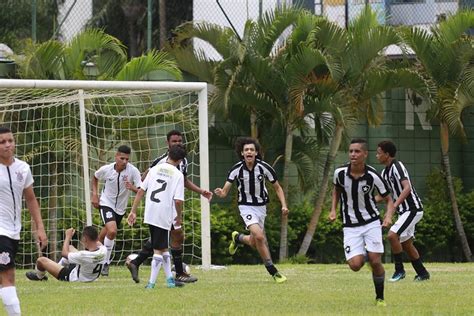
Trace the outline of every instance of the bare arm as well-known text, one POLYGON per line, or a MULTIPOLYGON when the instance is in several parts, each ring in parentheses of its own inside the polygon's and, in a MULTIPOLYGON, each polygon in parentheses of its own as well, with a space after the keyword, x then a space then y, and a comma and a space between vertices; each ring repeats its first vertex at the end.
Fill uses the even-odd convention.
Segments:
POLYGON ((332 194, 332 198, 331 209, 328 218, 331 222, 335 221, 337 217, 337 209, 338 203, 340 198, 341 190, 339 187, 335 186, 334 187, 332 194))
POLYGON ((175 220, 176 224, 177 227, 181 226, 182 220, 182 211, 184 202, 181 200, 174 200, 177 213, 177 216, 175 220))
POLYGON ((383 222, 382 226, 385 227, 387 227, 391 225, 392 224, 392 220, 395 210, 393 200, 390 194, 385 197, 384 198, 387 204, 386 208, 387 207, 383 222))
POLYGON ((135 224, 136 218, 137 209, 143 196, 144 196, 145 192, 144 190, 140 188, 139 190, 138 190, 133 203, 132 208, 127 220, 130 226, 132 226, 135 224))
POLYGON ((139 188, 137 188, 134 184, 127 180, 126 182, 125 180, 125 187, 129 190, 134 191, 132 192, 137 193, 139 188))
POLYGON ((281 209, 283 217, 284 216, 288 215, 289 211, 287 206, 285 196, 282 188, 278 181, 273 182, 273 186, 279 199, 281 204, 281 209))
POLYGON ((145 181, 144 180, 146 177, 150 169, 149 167, 146 171, 145 170, 141 176, 141 181, 145 181))
POLYGON ((23 193, 25 198, 26 204, 30 212, 32 218, 34 222, 36 228, 37 242, 38 242, 41 250, 48 244, 48 240, 46 235, 38 202, 35 195, 32 185, 24 189, 23 193))
POLYGON ((190 190, 199 194, 205 197, 210 202, 212 199, 213 193, 207 190, 203 189, 202 189, 199 187, 186 177, 185 180, 185 187, 190 190))
POLYGON ((99 208, 99 203, 98 188, 98 184, 99 180, 94 176, 92 180, 92 195, 91 200, 92 204, 95 208, 99 208))
POLYGON ((401 181, 401 182, 403 189, 396 201, 394 201, 394 208, 397 209, 399 205, 401 205, 410 194, 411 192, 411 187, 410 182, 406 179, 405 179, 401 181))
POLYGON ((68 258, 68 255, 70 251, 70 243, 73 236, 75 232, 74 228, 70 228, 66 230, 65 235, 65 239, 63 245, 61 254, 63 258, 68 258))
POLYGON ((221 198, 225 198, 227 195, 232 185, 232 183, 228 181, 226 181, 223 188, 216 188, 214 191, 214 192, 217 196, 221 198))

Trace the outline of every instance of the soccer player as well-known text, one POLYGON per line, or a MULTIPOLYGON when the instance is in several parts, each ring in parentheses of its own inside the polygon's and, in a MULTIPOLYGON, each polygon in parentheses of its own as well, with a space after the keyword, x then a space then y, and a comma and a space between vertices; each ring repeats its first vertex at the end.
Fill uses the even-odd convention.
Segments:
POLYGON ((276 174, 274 170, 269 164, 258 158, 260 148, 258 142, 252 138, 242 138, 237 140, 236 145, 236 151, 243 159, 235 164, 230 170, 223 188, 216 188, 214 192, 216 195, 222 198, 226 197, 234 181, 237 181, 238 191, 238 205, 241 216, 250 235, 241 234, 235 230, 231 236, 231 242, 229 248, 229 252, 232 256, 240 245, 245 244, 257 249, 268 272, 277 283, 283 283, 288 279, 278 271, 272 261, 264 229, 264 223, 267 211, 265 206, 269 201, 268 192, 265 186, 265 178, 272 183, 281 204, 281 208, 282 216, 288 216, 288 209, 283 191, 277 180, 276 174))
POLYGON ((155 287, 155 283, 161 266, 163 266, 166 278, 167 285, 170 289, 176 286, 171 270, 171 259, 168 251, 169 245, 169 235, 174 223, 179 227, 182 219, 182 211, 184 200, 184 175, 176 168, 185 157, 187 153, 182 145, 176 145, 169 148, 168 157, 166 163, 158 164, 150 169, 146 177, 137 193, 130 213, 128 219, 128 224, 133 225, 136 220, 136 214, 141 198, 146 194, 144 219, 144 223, 149 225, 152 246, 154 251, 151 267, 151 272, 149 281, 146 288, 150 289, 155 287))
POLYGON ((33 188, 33 179, 29 165, 25 162, 15 157, 15 140, 12 131, 6 127, 0 127, 0 281, 1 287, 0 292, 4 307, 9 315, 21 315, 20 303, 17 294, 15 284, 15 257, 18 250, 21 229, 22 207, 22 197, 24 196, 26 204, 36 228, 36 236, 38 245, 42 250, 48 243, 43 223, 39 206, 33 188))
MULTIPOLYGON (((197 278, 187 273, 183 269, 183 252, 182 247, 184 239, 184 233, 181 224, 173 223, 171 230, 171 252, 176 273, 176 280, 178 284, 182 282, 187 283, 196 282, 197 278)), ((137 284, 139 281, 138 273, 139 267, 145 260, 153 255, 153 249, 150 238, 143 244, 143 248, 135 259, 130 261, 126 261, 126 265, 131 273, 132 278, 137 284)), ((186 188, 203 196, 210 201, 212 198, 212 192, 201 188, 194 184, 191 180, 187 178, 187 159, 183 158, 177 168, 183 173, 184 179, 184 185, 186 188)), ((167 140, 168 150, 175 145, 183 145, 183 140, 182 133, 177 130, 172 130, 167 133, 167 140)), ((168 152, 167 152, 152 162, 150 168, 162 163, 166 163, 168 156, 168 152)), ((150 169, 148 169, 141 178, 144 179, 150 169)))
POLYGON ((365 163, 368 155, 368 150, 366 141, 362 139, 353 139, 349 147, 349 155, 350 163, 336 169, 334 173, 334 188, 332 196, 332 204, 328 219, 334 221, 336 217, 336 210, 339 200, 341 204, 340 212, 342 217, 345 257, 350 268, 354 271, 359 271, 363 266, 367 257, 372 270, 372 276, 376 294, 376 306, 386 306, 384 299, 384 283, 385 273, 381 258, 384 251, 382 235, 382 227, 375 197, 375 189, 387 203, 387 210, 383 224, 384 228, 391 224, 391 218, 394 212, 393 205, 388 186, 375 169, 365 163))
POLYGON ((141 182, 141 178, 139 170, 129 162, 131 152, 131 148, 125 145, 121 145, 117 150, 115 157, 115 162, 103 166, 95 172, 92 182, 92 203, 94 207, 99 209, 104 226, 101 231, 99 236, 99 240, 103 240, 104 245, 107 249, 106 263, 104 263, 101 274, 108 277, 109 271, 109 266, 118 228, 120 227, 122 219, 124 215, 130 193, 130 191, 137 192, 141 182), (99 201, 98 190, 98 184, 100 180, 105 182, 99 201))
POLYGON ((388 281, 395 282, 405 278, 405 272, 402 259, 402 251, 406 252, 416 272, 415 281, 422 281, 430 279, 430 275, 424 266, 422 262, 419 254, 413 243, 415 229, 415 225, 420 221, 423 216, 423 206, 421 200, 417 194, 415 188, 412 186, 408 172, 402 162, 395 159, 396 151, 396 147, 394 143, 390 141, 383 141, 378 144, 376 157, 381 164, 385 165, 382 175, 383 179, 388 183, 394 198, 394 207, 398 213, 398 219, 391 227, 388 234, 388 239, 390 243, 395 263, 395 271, 392 277, 388 281))
POLYGON ((70 243, 75 232, 75 228, 70 228, 65 231, 65 238, 61 254, 63 258, 57 263, 46 257, 37 258, 35 270, 27 272, 26 276, 29 280, 36 281, 48 281, 47 272, 60 281, 79 282, 91 282, 97 279, 100 275, 103 264, 106 262, 107 248, 100 243, 97 229, 92 226, 87 226, 83 229, 81 241, 84 247, 84 250, 79 251, 73 246, 70 243))

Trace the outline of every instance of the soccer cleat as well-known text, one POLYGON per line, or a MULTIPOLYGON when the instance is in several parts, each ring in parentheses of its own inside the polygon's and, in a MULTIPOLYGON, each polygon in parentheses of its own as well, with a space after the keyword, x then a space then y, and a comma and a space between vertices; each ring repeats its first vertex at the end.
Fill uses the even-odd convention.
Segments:
POLYGON ((175 281, 173 277, 170 277, 166 279, 166 284, 168 288, 175 288, 176 286, 176 285, 175 281))
POLYGON ((420 282, 425 281, 430 279, 430 275, 427 271, 427 273, 423 275, 416 275, 414 279, 415 282, 420 282))
POLYGON ((34 271, 29 271, 25 274, 28 279, 34 281, 47 281, 48 279, 49 278, 45 275, 43 278, 39 278, 36 272, 34 271))
POLYGON ((283 283, 287 281, 287 278, 283 275, 278 272, 272 276, 276 283, 283 283))
POLYGON ((239 232, 235 231, 231 233, 231 242, 229 246, 228 250, 230 254, 230 255, 234 255, 239 247, 239 244, 237 243, 237 239, 239 235, 239 232))
POLYGON ((138 274, 138 266, 134 264, 134 263, 130 261, 126 261, 126 265, 131 274, 131 276, 133 280, 135 283, 139 283, 140 282, 138 274))
POLYGON ((405 271, 395 271, 395 272, 391 278, 388 280, 391 282, 395 282, 400 281, 400 280, 405 278, 406 274, 405 271))
POLYGON ((376 298, 376 306, 379 307, 385 307, 387 306, 385 301, 382 299, 378 298, 377 300, 376 298))
POLYGON ((155 287, 155 283, 150 283, 149 281, 145 287, 145 289, 154 289, 155 287))
POLYGON ((104 264, 101 271, 101 275, 104 276, 109 276, 109 264, 104 264))
POLYGON ((197 281, 198 279, 195 277, 185 272, 181 273, 183 274, 176 275, 175 280, 175 281, 179 281, 183 283, 193 283, 197 281))

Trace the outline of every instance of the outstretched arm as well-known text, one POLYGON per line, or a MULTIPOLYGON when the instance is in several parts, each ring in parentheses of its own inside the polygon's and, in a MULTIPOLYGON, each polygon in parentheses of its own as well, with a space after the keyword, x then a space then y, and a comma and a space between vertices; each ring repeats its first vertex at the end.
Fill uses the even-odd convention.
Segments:
POLYGON ((214 191, 214 192, 217 196, 221 198, 225 198, 227 195, 232 185, 232 183, 228 181, 226 181, 223 188, 216 188, 214 191))
POLYGON ((207 190, 203 189, 202 189, 199 187, 186 177, 185 180, 185 187, 190 190, 199 194, 205 197, 210 202, 212 199, 213 193, 207 190))
POLYGON ((281 205, 281 211, 283 216, 284 216, 288 215, 289 211, 287 206, 285 197, 284 192, 281 186, 278 181, 273 182, 273 186, 276 192, 277 196, 280 201, 281 205))

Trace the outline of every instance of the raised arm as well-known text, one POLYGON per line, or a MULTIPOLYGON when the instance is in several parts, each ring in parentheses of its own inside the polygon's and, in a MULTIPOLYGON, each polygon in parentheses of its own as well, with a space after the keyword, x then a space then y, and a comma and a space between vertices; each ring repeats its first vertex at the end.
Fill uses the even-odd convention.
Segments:
POLYGON ((232 183, 228 181, 226 181, 223 188, 216 188, 214 191, 214 192, 217 196, 221 198, 225 198, 227 195, 232 185, 232 183))
POLYGON ((38 202, 35 195, 32 185, 23 190, 23 195, 24 195, 27 207, 29 210, 34 223, 36 228, 36 234, 40 248, 41 249, 45 248, 48 244, 48 240, 45 231, 38 202))
POLYGON ((285 197, 284 192, 281 186, 278 181, 273 182, 273 186, 277 195, 278 199, 280 200, 281 206, 281 211, 284 216, 288 215, 289 211, 287 206, 285 197))
POLYGON ((61 254, 63 258, 68 258, 68 255, 70 251, 70 243, 75 232, 75 230, 74 228, 70 228, 65 231, 65 239, 63 245, 61 254))

